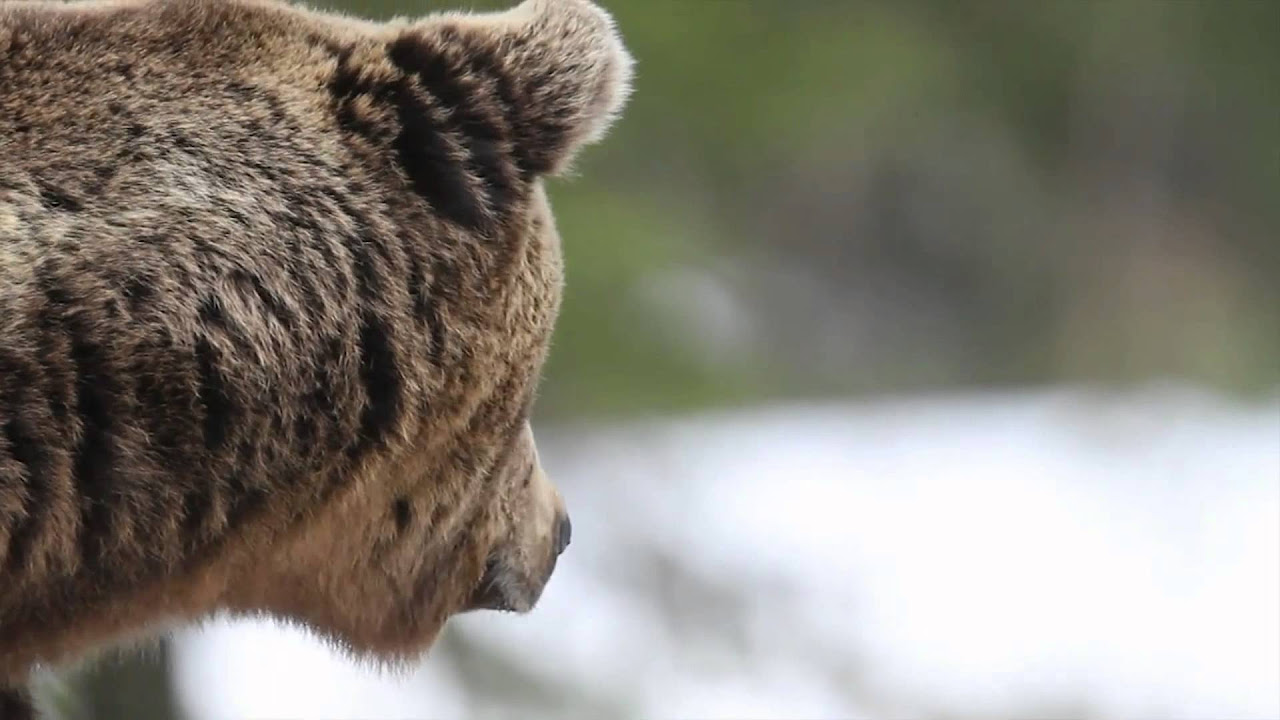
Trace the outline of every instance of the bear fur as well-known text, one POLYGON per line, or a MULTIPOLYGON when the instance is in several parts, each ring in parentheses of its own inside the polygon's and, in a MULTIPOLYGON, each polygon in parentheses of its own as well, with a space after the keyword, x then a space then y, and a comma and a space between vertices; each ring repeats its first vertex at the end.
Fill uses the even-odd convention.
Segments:
POLYGON ((426 651, 449 616, 480 607, 530 610, 569 537, 563 502, 542 471, 527 419, 561 299, 560 243, 542 183, 608 130, 627 98, 632 65, 609 16, 587 0, 529 0, 504 14, 446 14, 379 24, 267 0, 92 0, 68 3, 0 0, 0 708, 18 707, 31 669, 73 662, 95 650, 219 613, 265 613, 307 626, 358 655, 395 664, 426 651))

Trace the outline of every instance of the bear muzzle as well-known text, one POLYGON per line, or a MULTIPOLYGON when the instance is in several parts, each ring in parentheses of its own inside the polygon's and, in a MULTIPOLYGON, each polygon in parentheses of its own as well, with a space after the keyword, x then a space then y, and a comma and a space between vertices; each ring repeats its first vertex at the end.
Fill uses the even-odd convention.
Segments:
POLYGON ((562 497, 547 477, 540 464, 530 428, 526 425, 518 440, 522 450, 515 456, 526 458, 526 464, 518 465, 524 472, 513 470, 509 480, 520 480, 511 486, 518 488, 511 500, 509 516, 510 525, 489 552, 483 575, 462 611, 486 609, 521 613, 531 610, 540 598, 560 558, 572 540, 572 524, 562 497))
POLYGON ((558 559, 571 543, 572 523, 567 513, 561 513, 557 517, 553 540, 546 548, 548 553, 541 570, 531 577, 526 568, 512 563, 510 559, 511 554, 504 548, 494 552, 489 558, 482 578, 463 611, 486 610, 521 613, 528 612, 536 605, 555 570, 558 559))

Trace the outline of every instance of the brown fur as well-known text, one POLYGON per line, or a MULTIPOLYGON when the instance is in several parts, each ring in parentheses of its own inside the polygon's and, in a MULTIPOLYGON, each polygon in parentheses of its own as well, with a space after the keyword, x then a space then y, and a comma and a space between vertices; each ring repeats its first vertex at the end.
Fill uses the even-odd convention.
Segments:
POLYGON ((601 137, 625 99, 631 64, 606 15, 584 0, 531 0, 504 15, 443 15, 382 25, 261 0, 105 0, 67 4, 0 0, 0 684, 20 684, 34 665, 67 663, 98 647, 220 612, 265 612, 304 624, 358 653, 396 662, 426 650, 448 616, 482 604, 529 610, 554 564, 563 507, 539 468, 527 417, 561 295, 560 247, 540 179, 561 171, 582 146, 601 137))

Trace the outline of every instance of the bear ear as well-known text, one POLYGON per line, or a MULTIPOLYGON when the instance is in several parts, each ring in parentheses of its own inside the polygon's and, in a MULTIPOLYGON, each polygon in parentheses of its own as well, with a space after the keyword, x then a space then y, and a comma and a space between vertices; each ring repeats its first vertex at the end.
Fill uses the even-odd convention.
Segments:
POLYGON ((527 0, 508 12, 488 14, 441 14, 404 27, 391 43, 389 57, 401 70, 416 77, 424 89, 489 141, 504 135, 520 169, 530 176, 555 174, 564 171, 579 150, 603 137, 629 97, 634 61, 624 47, 610 15, 588 0, 527 0), (497 127, 480 119, 498 119, 497 127))

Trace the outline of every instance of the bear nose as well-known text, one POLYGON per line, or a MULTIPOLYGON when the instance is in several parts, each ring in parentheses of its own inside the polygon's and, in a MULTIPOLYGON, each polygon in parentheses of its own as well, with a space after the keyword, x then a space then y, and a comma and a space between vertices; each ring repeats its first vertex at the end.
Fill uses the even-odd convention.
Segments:
POLYGON ((559 518, 556 543, 556 555, 560 556, 570 544, 572 532, 572 524, 568 514, 562 514, 559 518))

